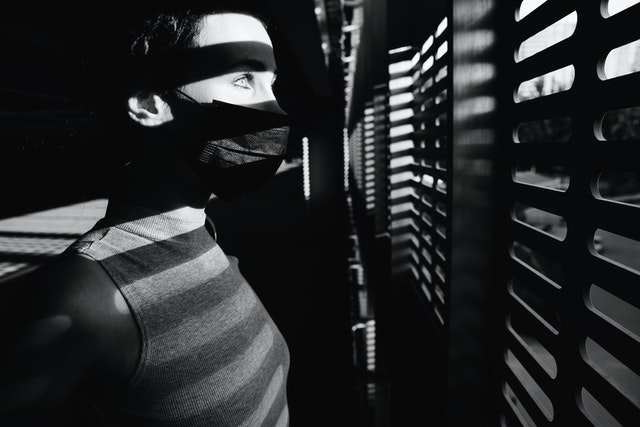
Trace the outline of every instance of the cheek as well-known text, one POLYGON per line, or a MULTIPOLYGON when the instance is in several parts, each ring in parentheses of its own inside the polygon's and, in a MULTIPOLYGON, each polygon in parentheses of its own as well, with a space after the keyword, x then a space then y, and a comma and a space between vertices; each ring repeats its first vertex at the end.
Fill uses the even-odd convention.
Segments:
POLYGON ((215 77, 205 80, 185 85, 183 91, 195 99, 201 102, 209 102, 215 99, 221 101, 228 102, 223 98, 228 98, 230 94, 229 85, 226 79, 223 78, 226 76, 218 76, 220 77, 215 77))

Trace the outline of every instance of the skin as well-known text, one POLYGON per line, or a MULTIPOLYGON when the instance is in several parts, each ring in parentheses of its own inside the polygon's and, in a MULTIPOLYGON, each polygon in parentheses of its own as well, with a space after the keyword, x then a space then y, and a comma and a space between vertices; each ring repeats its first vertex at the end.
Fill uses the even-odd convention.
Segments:
MULTIPOLYGON (((45 425, 72 393, 80 389, 99 395, 112 393, 126 384, 134 372, 140 352, 140 338, 137 325, 124 298, 108 275, 98 263, 84 256, 73 255, 58 257, 44 265, 8 290, 1 303, 4 349, 0 354, 0 417, 11 420, 10 425, 45 425)), ((145 156, 135 158, 117 183, 112 196, 136 205, 159 211, 170 211, 180 208, 186 218, 200 216, 212 194, 180 160, 163 154, 160 150, 145 150, 145 156)), ((217 100, 240 105, 246 105, 275 100, 272 88, 275 72, 254 69, 243 66, 223 75, 185 85, 180 89, 201 103, 217 100)), ((226 13, 206 16, 199 37, 199 45, 204 46, 227 42, 257 41, 273 46, 261 21, 247 15, 226 13)), ((129 117, 144 127, 156 127, 174 119, 168 103, 158 93, 138 93, 129 100, 129 117)), ((161 141, 145 141, 147 145, 161 141)))

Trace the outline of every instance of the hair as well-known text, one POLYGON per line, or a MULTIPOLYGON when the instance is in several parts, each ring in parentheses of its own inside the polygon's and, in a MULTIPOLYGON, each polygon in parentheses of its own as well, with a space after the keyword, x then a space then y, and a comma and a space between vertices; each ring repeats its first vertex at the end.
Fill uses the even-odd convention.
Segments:
POLYGON ((142 18, 138 26, 131 28, 128 43, 125 49, 130 55, 146 55, 159 53, 175 49, 197 47, 198 38, 205 17, 212 14, 229 13, 243 13, 254 17, 261 21, 267 29, 269 25, 266 10, 258 4, 244 1, 218 1, 213 5, 203 9, 163 10, 142 18))
POLYGON ((118 58, 111 61, 99 60, 92 76, 95 86, 89 92, 97 96, 92 107, 96 118, 100 121, 105 132, 110 137, 124 141, 132 129, 132 122, 126 113, 126 107, 129 97, 140 91, 152 90, 155 75, 136 75, 134 70, 128 68, 131 59, 177 50, 197 47, 199 37, 205 17, 212 14, 229 13, 240 13, 252 16, 262 22, 265 28, 269 28, 268 11, 262 0, 212 0, 207 7, 193 8, 149 8, 139 13, 128 13, 123 19, 121 31, 113 42, 121 47, 116 48, 118 58))

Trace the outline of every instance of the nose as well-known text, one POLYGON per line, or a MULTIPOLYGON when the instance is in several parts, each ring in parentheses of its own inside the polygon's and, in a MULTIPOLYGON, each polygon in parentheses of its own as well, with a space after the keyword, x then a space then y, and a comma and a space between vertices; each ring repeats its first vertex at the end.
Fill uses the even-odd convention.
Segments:
POLYGON ((263 110, 276 113, 286 114, 279 104, 274 92, 273 87, 273 73, 260 73, 264 75, 262 75, 260 81, 260 89, 259 100, 257 100, 256 107, 263 110))

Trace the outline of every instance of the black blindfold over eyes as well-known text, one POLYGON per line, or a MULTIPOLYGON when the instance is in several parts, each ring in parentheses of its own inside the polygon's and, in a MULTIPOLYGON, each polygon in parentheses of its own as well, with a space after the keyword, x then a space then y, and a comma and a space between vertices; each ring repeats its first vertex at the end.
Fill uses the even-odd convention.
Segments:
POLYGON ((273 48, 267 44, 258 42, 245 41, 218 44, 194 48, 170 51, 154 55, 142 55, 129 57, 126 66, 131 82, 137 82, 138 87, 142 83, 150 89, 168 89, 226 74, 235 71, 249 69, 257 71, 276 71, 276 63, 273 48))

